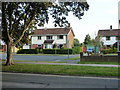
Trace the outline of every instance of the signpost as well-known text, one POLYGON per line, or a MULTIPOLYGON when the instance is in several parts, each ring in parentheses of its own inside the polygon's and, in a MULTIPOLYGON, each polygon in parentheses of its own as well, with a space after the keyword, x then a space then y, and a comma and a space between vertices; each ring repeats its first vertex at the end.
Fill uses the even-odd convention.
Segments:
POLYGON ((69 39, 68 41, 68 59, 69 57, 69 39))

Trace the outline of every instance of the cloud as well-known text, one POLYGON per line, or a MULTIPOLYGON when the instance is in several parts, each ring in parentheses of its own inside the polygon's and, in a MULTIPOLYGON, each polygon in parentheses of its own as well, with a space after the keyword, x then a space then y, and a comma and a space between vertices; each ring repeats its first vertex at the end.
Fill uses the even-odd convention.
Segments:
POLYGON ((110 9, 108 12, 108 14, 118 14, 118 8, 116 7, 117 8, 110 9))

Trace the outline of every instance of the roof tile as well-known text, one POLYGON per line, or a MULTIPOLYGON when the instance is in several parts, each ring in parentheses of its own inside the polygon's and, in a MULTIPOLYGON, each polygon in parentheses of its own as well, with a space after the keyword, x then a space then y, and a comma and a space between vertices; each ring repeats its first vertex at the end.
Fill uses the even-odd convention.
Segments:
POLYGON ((107 30, 99 30, 98 33, 99 36, 116 36, 120 35, 120 29, 111 29, 113 30, 109 29, 107 30))
POLYGON ((70 30, 70 28, 49 28, 47 29, 38 29, 34 30, 34 35, 40 35, 53 34, 68 34, 70 30))

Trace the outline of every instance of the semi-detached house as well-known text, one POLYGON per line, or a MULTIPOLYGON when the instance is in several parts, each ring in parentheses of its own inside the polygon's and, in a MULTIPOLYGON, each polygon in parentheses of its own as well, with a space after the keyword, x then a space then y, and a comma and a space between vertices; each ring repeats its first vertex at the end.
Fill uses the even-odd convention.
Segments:
POLYGON ((120 40, 120 29, 111 29, 113 28, 106 30, 99 30, 98 33, 99 37, 100 35, 101 40, 105 46, 110 47, 114 46, 112 45, 116 43, 117 43, 118 40, 120 40))
POLYGON ((56 48, 72 48, 74 37, 75 36, 73 31, 72 28, 46 28, 44 29, 38 29, 34 30, 34 34, 32 35, 31 36, 31 48, 33 49, 37 48, 41 48, 45 49, 48 48, 46 49, 51 48, 49 49, 56 48))

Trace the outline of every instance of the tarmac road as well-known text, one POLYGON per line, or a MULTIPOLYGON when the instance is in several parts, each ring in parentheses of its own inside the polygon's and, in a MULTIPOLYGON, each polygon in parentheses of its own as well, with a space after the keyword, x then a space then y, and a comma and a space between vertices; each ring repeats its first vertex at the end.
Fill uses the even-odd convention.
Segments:
MULTIPOLYGON (((13 60, 23 60, 36 61, 50 61, 63 62, 72 63, 76 63, 81 60, 63 60, 67 58, 68 58, 68 55, 60 56, 58 56, 54 55, 56 56, 44 55, 30 55, 32 56, 28 55, 17 55, 13 54, 13 60)), ((5 59, 6 59, 7 55, 6 53, 2 53, 1 55, 0 53, 0 58, 5 59)), ((80 55, 69 55, 69 59, 70 58, 75 57, 80 55)))
POLYGON ((33 74, 17 73, 3 73, 2 75, 3 85, 2 83, 3 88, 118 88, 118 78, 110 78, 96 77, 92 77, 76 76, 67 76, 55 75, 51 75, 37 74, 33 74))

